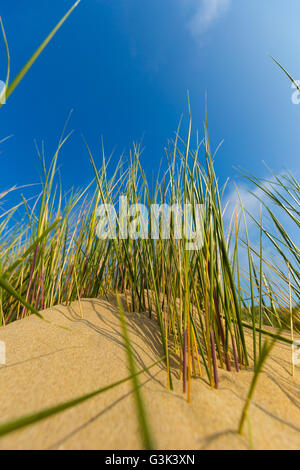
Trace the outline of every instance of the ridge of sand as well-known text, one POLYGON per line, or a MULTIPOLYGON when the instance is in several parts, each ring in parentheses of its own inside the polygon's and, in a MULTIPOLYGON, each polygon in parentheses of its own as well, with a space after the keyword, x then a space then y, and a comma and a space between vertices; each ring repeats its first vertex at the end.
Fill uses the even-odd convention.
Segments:
MULTIPOLYGON (((128 376, 128 371, 117 308, 105 299, 81 299, 81 306, 83 314, 82 319, 78 302, 74 302, 68 307, 60 305, 43 311, 45 318, 69 329, 64 330, 32 316, 0 328, 0 340, 6 342, 7 364, 0 367, 0 422, 21 416, 84 394, 128 376)), ((211 390, 204 379, 196 378, 192 380, 192 403, 188 404, 182 390, 175 364, 174 393, 168 390, 166 384, 167 379, 163 364, 158 365, 140 377, 144 397, 152 429, 158 449, 249 449, 249 440, 246 426, 244 436, 239 436, 236 431, 252 375, 251 371, 231 372, 220 371, 220 390, 211 390)), ((0 449, 140 449, 141 443, 131 385, 129 382, 69 410, 0 439, 0 449)), ((291 377, 290 346, 277 343, 259 380, 250 413, 254 449, 298 449, 300 445, 300 368, 296 367, 296 377, 291 377)), ((126 314, 130 337, 134 348, 139 369, 149 365, 163 355, 159 331, 155 322, 145 314, 126 314)))

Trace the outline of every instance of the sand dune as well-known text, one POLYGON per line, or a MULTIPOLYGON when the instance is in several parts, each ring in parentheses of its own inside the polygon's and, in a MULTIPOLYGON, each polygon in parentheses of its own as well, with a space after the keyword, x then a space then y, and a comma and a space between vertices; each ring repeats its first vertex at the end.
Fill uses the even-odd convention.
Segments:
MULTIPOLYGON (((7 350, 7 364, 0 367, 0 422, 53 405, 121 379, 129 374, 121 334, 118 312, 114 304, 102 299, 81 301, 82 319, 78 302, 74 302, 70 307, 58 306, 44 311, 43 315, 52 322, 69 328, 66 330, 42 321, 34 316, 13 323, 0 329, 0 340, 5 341, 7 350)), ((174 392, 167 391, 166 374, 162 363, 140 377, 152 429, 158 449, 248 449, 250 445, 248 433, 241 437, 236 431, 252 375, 252 371, 231 372, 220 371, 220 389, 212 391, 204 379, 197 378, 192 380, 192 403, 188 404, 181 392, 182 385, 178 379, 177 365, 174 360, 174 392)), ((141 443, 132 392, 129 382, 65 412, 0 439, 0 449, 141 449, 141 443)), ((250 419, 254 449, 296 449, 300 447, 300 368, 296 367, 296 376, 291 378, 290 347, 277 343, 261 375, 250 411, 250 419)), ((127 314, 127 322, 139 369, 147 366, 163 355, 157 325, 144 314, 127 314)))

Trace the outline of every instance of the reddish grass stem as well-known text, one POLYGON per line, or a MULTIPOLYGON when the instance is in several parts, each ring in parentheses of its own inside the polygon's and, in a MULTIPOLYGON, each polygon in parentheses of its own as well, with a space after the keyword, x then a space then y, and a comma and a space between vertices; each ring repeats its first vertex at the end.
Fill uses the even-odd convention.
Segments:
POLYGON ((185 329, 183 335, 183 393, 186 393, 186 389, 187 373, 187 356, 186 358, 187 354, 187 329, 185 329))

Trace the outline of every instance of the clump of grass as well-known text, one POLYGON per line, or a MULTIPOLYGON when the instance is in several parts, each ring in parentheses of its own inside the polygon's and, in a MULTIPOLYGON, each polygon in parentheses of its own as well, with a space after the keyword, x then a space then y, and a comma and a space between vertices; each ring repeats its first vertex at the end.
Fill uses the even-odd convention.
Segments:
MULTIPOLYGON (((236 223, 224 229, 222 196, 225 188, 220 188, 214 171, 207 126, 203 142, 197 141, 195 151, 190 147, 192 128, 191 117, 186 142, 181 138, 178 130, 167 151, 169 165, 163 177, 156 180, 154 188, 150 187, 141 163, 142 157, 140 147, 135 144, 128 162, 121 160, 111 174, 104 149, 102 149, 102 166, 97 170, 96 159, 87 145, 88 154, 95 173, 95 181, 83 190, 65 199, 56 184, 58 157, 69 135, 62 135, 57 149, 47 170, 45 156, 41 156, 44 178, 41 192, 31 209, 27 200, 23 199, 24 217, 7 235, 10 214, 4 220, 0 234, 1 260, 0 284, 2 288, 0 303, 3 314, 2 322, 6 323, 60 303, 69 303, 78 298, 99 296, 117 292, 125 294, 129 308, 137 312, 148 312, 157 319, 164 349, 169 388, 172 388, 169 352, 174 346, 181 362, 184 391, 190 401, 192 380, 203 367, 212 387, 218 387, 218 369, 235 370, 248 366, 249 359, 245 338, 245 328, 253 330, 253 347, 261 343, 264 319, 268 314, 274 327, 285 298, 280 299, 266 269, 262 238, 265 229, 260 228, 261 240, 258 252, 251 246, 249 237, 245 240, 249 263, 249 271, 242 272, 239 264, 240 238, 239 228, 241 215, 236 213, 234 217, 236 223), (115 204, 120 195, 126 195, 130 204, 145 203, 150 204, 190 204, 193 209, 193 224, 196 225, 196 204, 203 204, 203 247, 194 251, 187 250, 188 239, 175 239, 173 230, 175 221, 173 212, 170 218, 170 238, 165 239, 160 222, 157 239, 101 239, 97 237, 97 209, 100 204, 115 204), (195 363, 201 364, 197 371, 195 363)), ((121 228, 117 219, 117 234, 121 228)), ((274 275, 278 273, 277 267, 273 267, 274 275)))

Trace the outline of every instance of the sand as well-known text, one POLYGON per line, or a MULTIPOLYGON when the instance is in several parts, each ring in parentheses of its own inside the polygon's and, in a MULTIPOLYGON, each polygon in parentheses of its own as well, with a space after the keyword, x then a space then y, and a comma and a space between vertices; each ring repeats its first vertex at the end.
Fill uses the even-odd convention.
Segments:
MULTIPOLYGON (((150 372, 140 376, 143 393, 157 449, 281 449, 296 449, 300 447, 300 370, 297 366, 295 377, 291 376, 290 347, 277 343, 259 380, 253 402, 250 409, 251 439, 246 425, 243 437, 236 434, 239 420, 252 376, 252 370, 244 370, 239 373, 220 371, 220 390, 211 390, 205 379, 196 378, 192 380, 192 403, 188 404, 178 377, 177 363, 173 360, 175 392, 167 390, 167 379, 163 364, 157 365, 150 372)), ((0 366, 0 418, 1 422, 62 402, 126 377, 129 373, 122 341, 120 324, 116 305, 104 299, 81 300, 82 319, 78 301, 69 306, 57 306, 42 312, 46 319, 69 328, 64 330, 32 316, 0 328, 0 340, 6 342, 7 364, 0 366)), ((4 437, 0 438, 0 449, 140 449, 142 445, 135 410, 135 405, 130 381, 67 411, 4 437)), ((126 314, 129 331, 139 368, 147 366, 163 355, 160 343, 160 335, 156 323, 145 314, 126 314)))

